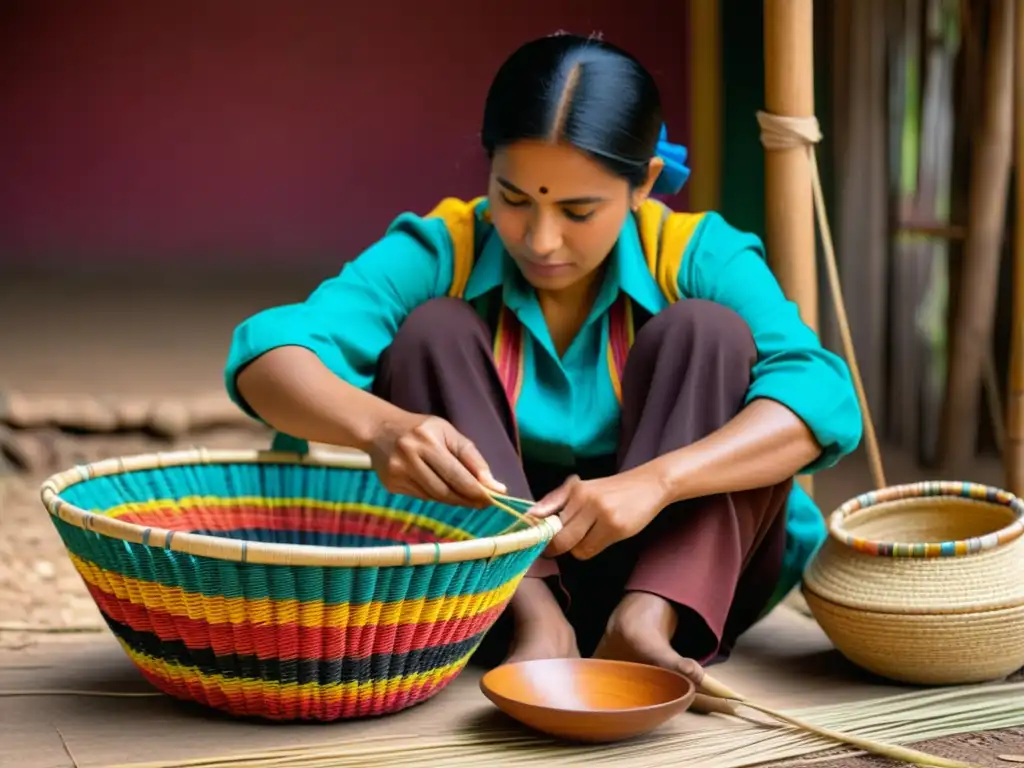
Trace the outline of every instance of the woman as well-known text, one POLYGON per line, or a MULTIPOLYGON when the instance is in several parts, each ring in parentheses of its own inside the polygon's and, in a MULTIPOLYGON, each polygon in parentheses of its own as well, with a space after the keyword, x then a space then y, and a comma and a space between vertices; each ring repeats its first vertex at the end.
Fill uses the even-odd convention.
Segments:
POLYGON ((699 665, 726 657, 737 638, 793 586, 825 532, 820 513, 793 482, 794 475, 830 466, 858 445, 862 419, 845 364, 822 347, 768 271, 759 239, 735 230, 716 214, 671 214, 649 195, 678 189, 685 177, 684 151, 663 141, 660 96, 651 75, 630 55, 598 40, 562 35, 526 43, 502 65, 487 96, 481 136, 491 164, 487 197, 470 203, 448 199, 426 218, 404 213, 384 236, 301 304, 266 309, 237 328, 225 378, 235 402, 286 436, 365 449, 386 488, 394 492, 461 505, 486 506, 487 488, 538 500, 534 515, 559 514, 565 526, 521 584, 507 611, 479 651, 486 661, 593 655, 645 661, 700 676, 699 665))

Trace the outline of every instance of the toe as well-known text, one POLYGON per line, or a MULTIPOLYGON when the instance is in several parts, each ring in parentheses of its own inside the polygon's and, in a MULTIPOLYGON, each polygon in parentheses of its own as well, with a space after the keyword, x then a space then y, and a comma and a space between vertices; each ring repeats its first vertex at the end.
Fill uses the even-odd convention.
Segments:
POLYGON ((704 670, 696 661, 681 656, 672 646, 669 638, 651 628, 636 624, 628 625, 614 624, 609 626, 595 656, 625 661, 630 661, 652 665, 681 673, 699 685, 704 677, 704 670))

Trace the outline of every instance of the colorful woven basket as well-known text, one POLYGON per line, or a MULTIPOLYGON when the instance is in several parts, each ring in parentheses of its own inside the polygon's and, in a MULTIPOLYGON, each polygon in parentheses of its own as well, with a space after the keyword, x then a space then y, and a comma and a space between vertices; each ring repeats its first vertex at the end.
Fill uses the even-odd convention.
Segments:
POLYGON ((850 500, 830 516, 830 535, 804 574, 803 591, 811 611, 834 645, 853 663, 884 677, 913 684, 940 685, 975 683, 1003 678, 1024 666, 1024 502, 1006 491, 967 482, 929 482, 891 487, 850 500))
POLYGON ((154 686, 170 695, 239 715, 284 720, 331 720, 396 712, 432 697, 460 673, 483 637, 505 607, 524 574, 559 528, 557 519, 538 520, 495 507, 484 510, 460 508, 393 495, 382 487, 364 455, 310 456, 255 451, 211 452, 200 450, 108 460, 56 474, 43 484, 42 498, 74 564, 108 624, 131 660, 154 686))

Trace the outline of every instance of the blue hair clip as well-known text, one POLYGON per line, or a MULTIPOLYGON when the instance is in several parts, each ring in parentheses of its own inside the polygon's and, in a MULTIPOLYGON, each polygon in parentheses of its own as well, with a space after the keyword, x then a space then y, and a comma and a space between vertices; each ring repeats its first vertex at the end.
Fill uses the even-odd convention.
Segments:
POLYGON ((663 124, 660 133, 655 153, 664 161, 664 167, 655 183, 652 192, 656 194, 671 195, 677 194, 682 188, 690 175, 690 170, 686 164, 688 153, 686 148, 681 145, 673 144, 668 141, 667 126, 663 124))

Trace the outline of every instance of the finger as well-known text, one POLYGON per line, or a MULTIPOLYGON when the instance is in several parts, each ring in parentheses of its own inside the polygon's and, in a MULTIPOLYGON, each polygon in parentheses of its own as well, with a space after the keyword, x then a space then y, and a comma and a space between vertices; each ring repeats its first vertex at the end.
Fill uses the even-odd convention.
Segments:
POLYGON ((380 468, 376 469, 377 476, 382 486, 389 492, 397 495, 401 495, 424 500, 432 500, 430 494, 410 476, 409 467, 406 461, 400 461, 392 460, 386 469, 380 468))
POLYGON ((695 660, 688 658, 683 658, 676 667, 676 670, 693 681, 700 687, 704 682, 706 672, 701 665, 695 660))
POLYGON ((431 493, 430 493, 412 478, 406 475, 402 476, 392 481, 387 488, 390 492, 425 501, 436 501, 431 493))
POLYGON ((484 489, 455 458, 447 453, 447 447, 441 444, 436 452, 430 452, 416 458, 422 463, 423 472, 430 477, 433 483, 439 483, 444 486, 443 492, 438 492, 438 501, 458 507, 471 507, 479 510, 489 506, 492 501, 484 489), (461 472, 462 482, 453 482, 450 477, 461 472), (447 472, 443 471, 446 466, 447 472))
POLYGON ((557 557, 572 550, 587 534, 593 525, 594 521, 590 515, 576 503, 571 502, 562 513, 563 528, 551 541, 546 551, 549 555, 557 557))
POLYGON ((455 455, 470 472, 475 476, 477 480, 487 488, 498 493, 507 493, 507 487, 494 478, 486 461, 474 444, 467 438, 459 434, 459 439, 453 451, 455 455))
POLYGON ((579 560, 588 560, 598 555, 616 541, 614 533, 604 521, 598 518, 576 545, 570 550, 573 557, 579 560))
POLYGON ((422 457, 416 456, 410 459, 410 478, 425 491, 430 500, 452 505, 465 505, 465 501, 455 494, 447 483, 433 469, 422 457))
POLYGON ((447 486, 454 495, 468 502, 470 506, 490 506, 491 499, 486 490, 459 459, 452 453, 446 444, 424 452, 420 457, 447 486))
POLYGON ((578 476, 572 475, 563 484, 545 496, 528 510, 528 514, 538 517, 546 517, 559 511, 567 504, 573 489, 579 480, 578 476))
POLYGON ((433 494, 429 492, 421 486, 412 482, 408 482, 398 493, 405 496, 428 502, 433 502, 437 501, 433 494))

